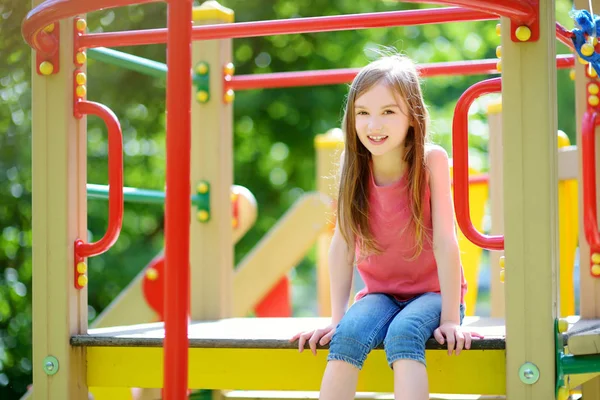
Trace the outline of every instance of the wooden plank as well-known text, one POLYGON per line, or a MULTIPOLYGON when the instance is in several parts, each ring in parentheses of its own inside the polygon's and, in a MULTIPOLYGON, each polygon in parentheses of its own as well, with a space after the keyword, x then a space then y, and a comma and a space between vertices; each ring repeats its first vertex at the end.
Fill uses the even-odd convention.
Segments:
POLYGON ((532 42, 512 42, 511 37, 511 20, 502 17, 502 92, 503 100, 502 125, 503 129, 504 221, 506 267, 505 282, 506 304, 507 361, 507 395, 508 399, 529 400, 550 399, 555 397, 555 357, 553 326, 557 316, 558 262, 557 147, 555 2, 551 1, 539 1, 539 40, 532 42), (527 363, 533 363, 540 371, 539 379, 535 383, 522 381, 518 370, 527 363))
MULTIPOLYGON (((189 347, 194 348, 227 348, 250 349, 297 349, 297 343, 290 343, 289 338, 299 331, 325 326, 328 322, 329 318, 233 318, 216 321, 206 322, 195 322, 189 326, 189 347)), ((121 327, 103 328, 91 330, 88 335, 78 335, 72 337, 71 342, 73 346, 101 347, 162 347, 164 335, 163 323, 150 324, 121 327)), ((464 326, 483 334, 485 339, 473 340, 472 349, 491 350, 500 350, 505 348, 504 326, 503 320, 474 317, 465 317, 464 326)), ((446 348, 437 343, 433 338, 427 342, 427 349, 436 350, 446 348)), ((318 347, 327 350, 328 345, 318 347)))
MULTIPOLYGON (((273 349, 206 349, 190 348, 189 353, 189 387, 193 389, 199 388, 211 390, 287 390, 319 391, 326 363, 327 351, 319 351, 315 357, 309 351, 299 354, 297 350, 273 349)), ((472 350, 463 352, 460 356, 449 356, 445 350, 428 350, 426 356, 431 393, 453 394, 451 393, 498 395, 505 395, 505 351, 472 350)), ((161 348, 103 347, 87 347, 86 351, 88 364, 88 385, 95 387, 158 387, 162 386, 163 365, 162 361, 163 353, 161 348)), ((369 354, 359 377, 357 392, 393 392, 393 374, 386 361, 385 351, 375 350, 369 354)))
MULTIPOLYGON (((78 348, 70 348, 69 341, 71 335, 87 332, 87 288, 78 291, 74 286, 74 243, 77 238, 87 239, 86 150, 86 119, 76 120, 73 116, 73 18, 60 20, 60 47, 59 51, 60 72, 49 76, 38 76, 35 53, 32 57, 32 112, 33 242, 33 300, 32 304, 33 348, 33 399, 38 400, 77 400, 87 398, 85 352, 78 348), (54 356, 58 361, 58 371, 52 376, 44 372, 44 361, 47 356, 54 356)), ((42 0, 33 0, 33 7, 42 4, 42 0)), ((96 241, 102 232, 93 232, 96 241)))
POLYGON ((600 320, 584 320, 582 319, 575 324, 567 333, 567 341, 569 353, 575 355, 598 354, 600 353, 600 320))
MULTIPOLYGON (((590 250, 584 234, 583 213, 583 198, 582 185, 578 184, 579 191, 578 195, 579 203, 579 239, 580 277, 580 314, 583 319, 593 319, 600 318, 600 280, 591 276, 589 269, 590 250)), ((576 62, 574 68, 576 73, 575 88, 576 122, 577 134, 576 143, 581 143, 581 124, 583 115, 587 107, 587 91, 586 86, 589 81, 585 74, 586 67, 576 62)), ((595 379, 586 383, 582 387, 582 392, 585 399, 600 399, 600 379, 595 379)), ((589 0, 575 0, 573 5, 575 9, 589 9, 589 0)), ((600 9, 600 0, 592 0, 592 7, 596 10, 600 9)), ((578 170, 580 178, 582 171, 582 160, 579 156, 578 170)), ((600 154, 600 141, 597 141, 596 155, 600 154)), ((600 180, 600 173, 596 178, 600 180)), ((600 197, 598 197, 598 203, 600 203, 600 197)), ((599 187, 598 181, 596 187, 599 187)))

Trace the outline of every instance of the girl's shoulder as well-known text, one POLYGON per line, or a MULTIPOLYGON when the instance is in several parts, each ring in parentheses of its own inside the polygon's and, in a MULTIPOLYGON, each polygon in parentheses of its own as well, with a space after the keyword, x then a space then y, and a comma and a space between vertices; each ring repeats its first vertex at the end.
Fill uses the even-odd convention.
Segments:
POLYGON ((424 148, 425 150, 425 163, 428 167, 431 163, 435 163, 440 161, 444 161, 448 162, 449 158, 448 154, 444 148, 439 145, 431 143, 426 143, 424 148))

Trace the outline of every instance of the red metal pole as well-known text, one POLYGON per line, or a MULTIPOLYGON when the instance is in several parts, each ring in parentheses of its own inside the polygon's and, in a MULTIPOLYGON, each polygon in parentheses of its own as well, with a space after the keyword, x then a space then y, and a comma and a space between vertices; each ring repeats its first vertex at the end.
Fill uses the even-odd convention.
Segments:
POLYGON ((468 149, 468 112, 472 103, 480 96, 501 91, 501 78, 494 78, 479 82, 467 89, 460 98, 457 103, 454 114, 452 132, 453 142, 452 146, 453 158, 454 201, 455 205, 457 222, 463 233, 471 242, 482 248, 490 250, 502 250, 504 246, 504 236, 488 236, 480 233, 473 225, 470 216, 469 198, 468 149))
POLYGON ((188 380, 188 321, 190 297, 189 242, 190 202, 191 91, 191 48, 192 0, 170 0, 168 4, 167 75, 167 92, 166 96, 167 116, 166 163, 165 242, 165 300, 164 381, 164 395, 166 400, 182 400, 187 398, 188 380))
POLYGON ((102 9, 114 8, 129 5, 150 3, 159 1, 161 0, 46 0, 28 13, 22 24, 22 33, 25 40, 34 50, 47 54, 52 54, 56 51, 58 44, 47 34, 42 30, 47 26, 60 20, 102 9))
MULTIPOLYGON (((358 72, 358 68, 340 69, 305 71, 262 74, 254 74, 233 76, 230 80, 225 83, 226 89, 232 89, 236 91, 258 89, 328 85, 343 84, 351 82, 358 72)), ((422 77, 452 76, 459 75, 491 74, 498 73, 496 68, 498 59, 484 59, 484 60, 449 62, 443 62, 417 65, 422 77)), ((557 55, 557 68, 568 68, 574 66, 574 55, 557 55)))
MULTIPOLYGON (((583 187, 584 219, 583 217, 585 237, 590 247, 591 253, 596 253, 600 252, 600 234, 598 230, 597 215, 596 175, 596 160, 595 153, 596 149, 595 142, 597 112, 590 110, 586 110, 583 117, 582 126, 582 141, 581 145, 582 163, 582 179, 583 187)), ((592 263, 589 264, 591 269, 592 263)))
POLYGON ((405 3, 423 3, 438 4, 458 6, 470 9, 507 17, 511 19, 528 25, 535 21, 537 15, 536 10, 527 0, 398 0, 405 3))
POLYGON ((107 107, 101 104, 81 100, 76 105, 76 112, 82 115, 94 115, 100 117, 104 122, 107 128, 108 136, 108 164, 109 194, 108 205, 109 211, 107 231, 101 239, 93 243, 86 243, 81 240, 77 241, 75 247, 75 253, 82 258, 95 256, 103 253, 109 249, 117 240, 122 226, 124 205, 123 186, 123 152, 122 131, 118 120, 114 113, 107 107))
MULTIPOLYGON (((487 12, 469 10, 453 7, 434 9, 412 10, 317 17, 297 18, 290 19, 197 26, 193 27, 192 36, 194 40, 208 40, 230 38, 242 38, 275 35, 338 31, 342 30, 429 24, 452 22, 494 20, 498 17, 487 12)), ((85 48, 100 47, 110 47, 162 43, 166 42, 166 29, 161 29, 104 33, 82 35, 79 45, 85 48)))

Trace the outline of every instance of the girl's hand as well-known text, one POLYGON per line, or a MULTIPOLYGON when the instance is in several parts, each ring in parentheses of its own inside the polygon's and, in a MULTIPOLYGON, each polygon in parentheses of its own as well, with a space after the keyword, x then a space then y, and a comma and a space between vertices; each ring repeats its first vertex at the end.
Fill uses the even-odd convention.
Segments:
POLYGON ((298 347, 300 353, 304 350, 305 343, 308 341, 311 352, 316 356, 316 350, 317 342, 321 345, 325 345, 329 343, 335 331, 335 325, 331 324, 324 328, 303 332, 297 334, 293 336, 290 340, 290 342, 295 342, 293 341, 298 340, 298 347))
POLYGON ((470 349, 472 340, 472 338, 483 338, 483 335, 475 332, 463 331, 460 325, 450 322, 444 322, 433 333, 435 339, 442 345, 447 341, 448 345, 448 355, 452 355, 454 349, 457 355, 459 355, 462 349, 470 349))

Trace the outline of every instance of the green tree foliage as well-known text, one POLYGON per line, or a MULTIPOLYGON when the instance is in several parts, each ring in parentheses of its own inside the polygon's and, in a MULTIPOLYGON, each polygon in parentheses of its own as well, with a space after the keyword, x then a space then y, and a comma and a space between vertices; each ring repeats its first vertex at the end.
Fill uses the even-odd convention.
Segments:
MULTIPOLYGON (((0 399, 17 399, 31 381, 31 224, 31 53, 20 35, 20 24, 30 7, 30 1, 4 0, 0 5, 0 174, 0 399)), ((237 93, 234 111, 235 183, 248 187, 258 199, 259 215, 257 223, 236 247, 236 261, 245 255, 299 196, 315 188, 313 136, 339 126, 347 85, 245 91, 237 93)), ((499 42, 493 22, 474 22, 297 35, 288 35, 234 40, 234 61, 237 74, 327 69, 364 66, 380 46, 391 46, 422 63, 495 57, 495 49, 499 42)), ((88 98, 107 105, 117 114, 123 127, 125 156, 125 186, 162 190, 165 180, 165 82, 90 60, 88 98)), ((89 314, 92 321, 163 246, 163 209, 159 206, 126 204, 122 233, 114 248, 105 254, 90 260, 89 314)), ((349 0, 227 0, 222 4, 235 10, 237 22, 419 8, 393 1, 349 0)), ((450 132, 453 109, 459 96, 470 85, 487 76, 426 79, 423 89, 432 115, 432 139, 450 150, 450 132)), ((166 5, 159 3, 97 12, 87 15, 90 32, 133 30, 164 27, 166 19, 166 5)), ((107 144, 105 128, 97 118, 91 117, 88 124, 88 183, 107 184, 107 144)), ((300 315, 314 313, 314 255, 309 254, 292 274, 296 289, 296 312, 300 315)), ((471 141, 474 167, 487 169, 487 129, 485 123, 485 104, 491 99, 484 99, 474 107, 471 121, 471 141)), ((566 72, 559 72, 559 125, 573 140, 574 132, 572 84, 566 72)), ((96 241, 106 229, 107 203, 90 199, 88 219, 90 238, 96 241)), ((165 45, 154 45, 120 50, 165 63, 165 45)), ((568 27, 573 27, 567 15, 571 2, 562 0, 558 4, 559 19, 568 27)))

